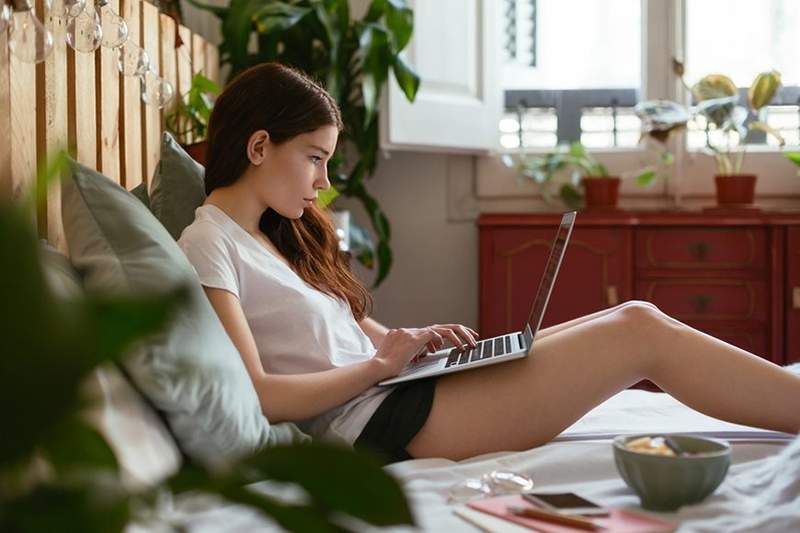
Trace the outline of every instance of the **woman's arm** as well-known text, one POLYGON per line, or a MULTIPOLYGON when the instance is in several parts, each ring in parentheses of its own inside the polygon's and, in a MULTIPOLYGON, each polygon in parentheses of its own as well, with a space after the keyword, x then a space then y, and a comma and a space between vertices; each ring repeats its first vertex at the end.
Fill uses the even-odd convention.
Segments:
POLYGON ((359 325, 364 332, 370 339, 376 348, 380 346, 389 330, 384 326, 368 316, 359 322, 359 325))
POLYGON ((396 375, 426 343, 434 341, 441 342, 441 337, 430 328, 401 330, 387 330, 378 351, 374 357, 365 362, 319 372, 289 375, 267 374, 261 363, 256 344, 238 298, 230 292, 221 289, 203 288, 224 327, 240 354, 257 392, 263 412, 271 422, 303 419, 318 415, 330 409, 343 404, 379 381, 396 375))

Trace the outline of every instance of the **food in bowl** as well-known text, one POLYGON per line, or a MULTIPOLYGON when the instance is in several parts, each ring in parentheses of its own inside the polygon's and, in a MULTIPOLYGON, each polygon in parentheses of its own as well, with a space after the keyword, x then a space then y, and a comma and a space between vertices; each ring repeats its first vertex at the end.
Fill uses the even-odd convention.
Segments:
POLYGON ((625 448, 632 451, 646 454, 668 456, 672 457, 681 456, 694 455, 693 453, 682 449, 678 443, 670 436, 647 436, 636 438, 625 443, 625 448))

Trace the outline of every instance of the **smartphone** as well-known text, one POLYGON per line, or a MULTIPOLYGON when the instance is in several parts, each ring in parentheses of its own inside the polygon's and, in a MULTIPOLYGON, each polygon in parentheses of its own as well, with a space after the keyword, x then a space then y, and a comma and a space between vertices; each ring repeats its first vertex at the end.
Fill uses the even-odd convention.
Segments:
POLYGON ((591 516, 608 516, 609 512, 605 508, 574 493, 568 492, 566 493, 527 493, 523 494, 524 499, 544 509, 568 515, 591 516))

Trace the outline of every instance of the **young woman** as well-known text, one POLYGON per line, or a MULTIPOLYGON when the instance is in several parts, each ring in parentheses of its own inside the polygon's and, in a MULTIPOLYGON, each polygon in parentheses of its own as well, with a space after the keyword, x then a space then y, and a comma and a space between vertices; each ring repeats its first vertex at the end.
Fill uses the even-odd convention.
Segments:
POLYGON ((491 451, 528 449, 547 442, 601 401, 646 377, 684 403, 711 416, 737 423, 796 433, 800 430, 800 376, 670 318, 650 303, 633 301, 539 331, 532 356, 511 362, 382 389, 374 384, 397 373, 411 360, 446 343, 473 345, 478 333, 459 324, 439 324, 420 328, 388 329, 369 318, 370 296, 341 260, 333 227, 315 202, 318 191, 329 188, 326 165, 335 150, 342 123, 336 103, 323 89, 300 73, 278 64, 262 64, 240 74, 218 98, 210 120, 206 178, 208 198, 178 242, 196 269, 210 301, 242 357, 260 399, 264 414, 273 422, 294 421, 315 437, 335 438, 384 453, 388 461, 435 456, 459 459, 491 451))

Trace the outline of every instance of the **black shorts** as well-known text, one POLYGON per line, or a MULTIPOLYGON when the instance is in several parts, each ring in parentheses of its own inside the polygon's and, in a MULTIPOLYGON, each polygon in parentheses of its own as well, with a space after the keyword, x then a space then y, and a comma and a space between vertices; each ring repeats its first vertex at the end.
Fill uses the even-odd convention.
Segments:
POLYGON ((433 402, 436 382, 436 378, 427 378, 399 384, 382 402, 367 423, 353 445, 356 450, 376 453, 385 464, 412 459, 406 450, 408 444, 424 425, 429 415, 433 402))

